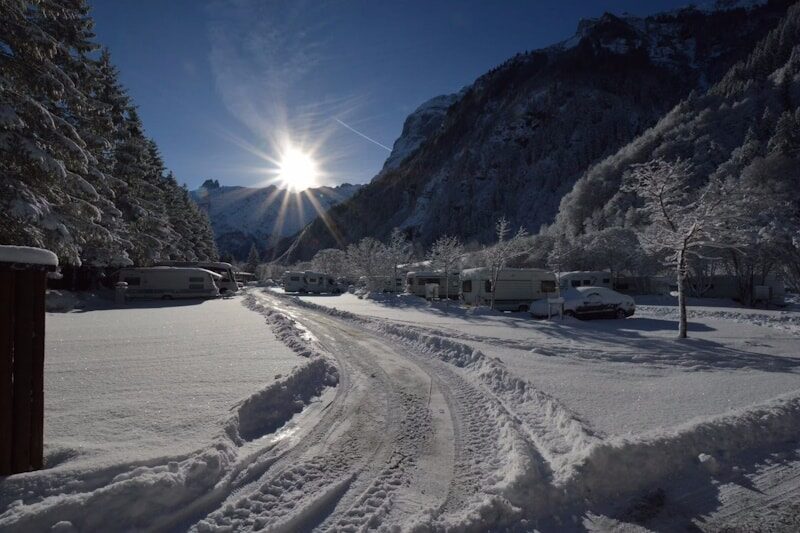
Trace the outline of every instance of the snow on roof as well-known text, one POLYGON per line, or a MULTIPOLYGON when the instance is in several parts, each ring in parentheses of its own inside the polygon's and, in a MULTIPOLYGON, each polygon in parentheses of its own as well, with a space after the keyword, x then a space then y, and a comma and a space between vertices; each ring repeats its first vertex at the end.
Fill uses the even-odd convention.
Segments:
POLYGON ((30 264, 58 267, 58 259, 55 253, 45 249, 21 246, 0 245, 0 262, 5 263, 30 264))

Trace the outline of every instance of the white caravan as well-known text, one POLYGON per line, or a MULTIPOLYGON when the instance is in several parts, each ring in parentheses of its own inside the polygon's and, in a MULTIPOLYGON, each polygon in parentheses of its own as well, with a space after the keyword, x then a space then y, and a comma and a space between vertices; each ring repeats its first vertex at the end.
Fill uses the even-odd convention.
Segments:
POLYGON ((288 271, 283 274, 282 281, 283 287, 285 292, 309 293, 316 294, 326 293, 337 294, 341 293, 341 287, 334 278, 323 273, 308 271, 288 271))
POLYGON ((127 283, 126 298, 159 298, 163 299, 184 298, 211 298, 218 297, 220 293, 217 283, 222 279, 221 275, 211 271, 199 268, 192 268, 160 266, 158 267, 136 268, 123 268, 119 274, 119 281, 127 283))
MULTIPOLYGON (((540 269, 528 269, 506 268, 499 272, 495 294, 495 309, 507 311, 527 311, 529 305, 532 301, 548 297, 556 293, 556 277, 554 273, 540 269)), ((484 268, 465 269, 461 274, 461 296, 464 302, 469 305, 489 305, 492 298, 492 289, 491 268, 484 268)))
POLYGON ((235 276, 233 267, 230 263, 222 262, 198 261, 165 261, 155 264, 158 266, 184 267, 200 268, 214 272, 221 276, 217 283, 221 295, 232 294, 237 292, 239 288, 235 276))
POLYGON ((585 286, 613 288, 613 285, 611 273, 606 271, 575 271, 560 273, 558 277, 560 290, 564 290, 585 286))
POLYGON ((299 271, 287 271, 282 275, 281 283, 285 292, 299 292, 305 289, 305 282, 304 280, 305 272, 299 271))
MULTIPOLYGON (((442 271, 413 271, 406 274, 406 292, 422 297, 426 297, 426 285, 431 284, 435 284, 439 286, 438 293, 440 297, 445 297, 445 273, 442 271)), ((457 299, 459 296, 460 283, 458 273, 449 273, 449 282, 447 294, 453 299, 457 299)))

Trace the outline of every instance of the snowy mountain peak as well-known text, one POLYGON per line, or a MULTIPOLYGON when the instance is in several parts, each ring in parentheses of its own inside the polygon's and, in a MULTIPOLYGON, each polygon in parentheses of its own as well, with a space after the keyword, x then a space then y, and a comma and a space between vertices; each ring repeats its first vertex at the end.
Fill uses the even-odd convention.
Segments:
POLYGON ((391 153, 384 164, 383 171, 391 170, 397 168, 405 159, 419 148, 421 144, 436 132, 440 128, 445 115, 449 107, 455 103, 464 92, 437 96, 423 103, 406 118, 401 135, 395 142, 391 153))

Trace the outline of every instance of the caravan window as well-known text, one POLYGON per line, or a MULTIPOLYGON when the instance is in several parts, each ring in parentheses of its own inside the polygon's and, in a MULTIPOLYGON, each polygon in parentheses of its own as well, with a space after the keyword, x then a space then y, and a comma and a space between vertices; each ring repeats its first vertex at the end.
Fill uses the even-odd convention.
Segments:
POLYGON ((315 278, 309 278, 308 281, 310 283, 316 283, 317 281, 317 279, 315 278))
POLYGON ((610 283, 610 279, 609 278, 605 278, 601 281, 605 284, 609 284, 610 283))
POLYGON ((294 282, 300 281, 300 278, 297 276, 291 276, 290 279, 292 281, 296 281, 294 282))
POLYGON ((572 280, 571 282, 571 286, 574 287, 579 287, 581 284, 580 280, 572 280))
POLYGON ((583 281, 583 285, 586 286, 590 286, 591 284, 591 280, 586 279, 584 280, 583 281))
POLYGON ((462 291, 466 293, 468 293, 472 291, 472 281, 470 280, 465 280, 462 284, 462 291))
POLYGON ((202 283, 204 282, 204 278, 202 277, 190 277, 189 280, 190 283, 202 283))
POLYGON ((545 293, 549 293, 556 292, 556 285, 555 281, 549 280, 543 280, 545 281, 541 281, 541 292, 545 293))
POLYGON ((140 284, 140 277, 127 277, 123 280, 130 286, 139 286, 140 284))

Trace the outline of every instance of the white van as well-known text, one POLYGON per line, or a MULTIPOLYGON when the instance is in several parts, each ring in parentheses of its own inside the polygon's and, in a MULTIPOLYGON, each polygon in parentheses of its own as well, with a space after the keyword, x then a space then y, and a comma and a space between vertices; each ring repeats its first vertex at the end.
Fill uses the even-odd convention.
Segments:
POLYGON ((217 282, 218 287, 221 295, 234 294, 238 291, 238 285, 235 276, 233 267, 230 263, 222 262, 198 261, 191 262, 187 261, 163 261, 156 263, 156 266, 185 267, 201 268, 218 274, 222 277, 217 282))
MULTIPOLYGON (((438 293, 440 298, 445 296, 445 275, 443 271, 413 271, 406 274, 406 292, 422 297, 426 297, 426 284, 435 284, 439 286, 438 293)), ((449 283, 447 293, 451 299, 458 299, 459 296, 460 282, 458 273, 449 273, 449 283)))
MULTIPOLYGON (((528 269, 506 268, 499 272, 495 294, 495 309, 507 311, 527 311, 530 303, 535 300, 545 298, 556 293, 556 277, 554 273, 540 269, 528 269)), ((466 304, 477 306, 490 304, 492 297, 491 268, 475 268, 461 271, 461 297, 466 304)))
POLYGON ((612 288, 612 277, 610 272, 602 271, 575 271, 560 273, 558 277, 560 290, 564 290, 585 286, 612 288))
POLYGON ((127 268, 120 270, 119 281, 127 283, 126 298, 159 298, 163 299, 184 298, 211 298, 218 297, 220 293, 217 283, 223 277, 215 272, 199 268, 188 268, 159 266, 161 267, 135 268, 127 268))

